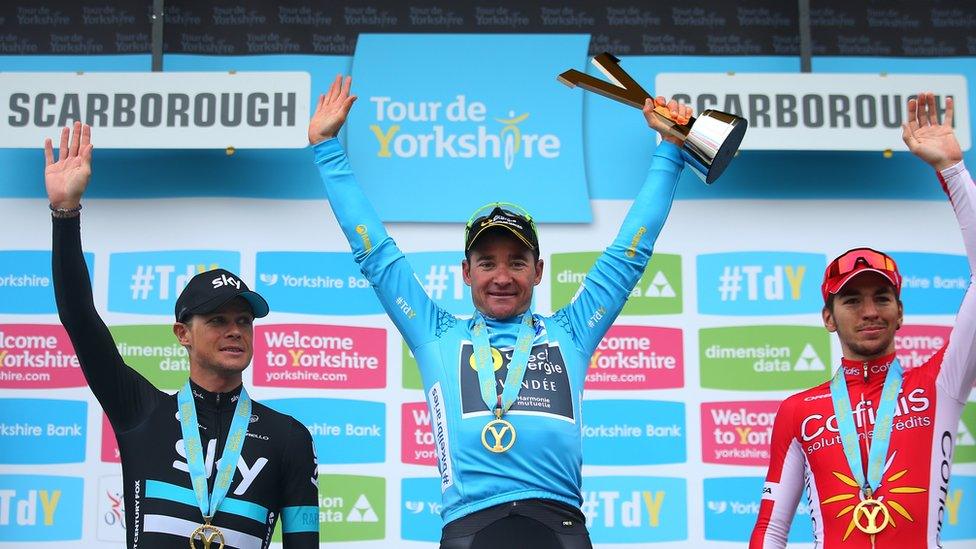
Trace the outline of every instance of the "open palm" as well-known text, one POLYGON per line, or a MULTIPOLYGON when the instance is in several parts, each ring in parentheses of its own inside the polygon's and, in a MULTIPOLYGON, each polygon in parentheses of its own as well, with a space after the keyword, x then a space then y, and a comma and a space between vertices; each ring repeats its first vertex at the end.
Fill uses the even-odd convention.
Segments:
POLYGON ((343 79, 341 75, 337 75, 330 88, 328 93, 320 95, 316 109, 309 124, 308 133, 309 142, 313 145, 336 136, 346 119, 351 108, 357 97, 350 95, 351 77, 343 79))
POLYGON ((72 130, 66 127, 62 129, 59 148, 58 160, 54 161, 53 144, 50 138, 46 139, 44 144, 45 162, 45 186, 49 201, 55 208, 69 209, 77 207, 90 179, 91 173, 91 162, 93 147, 91 143, 91 127, 76 121, 72 130))
POLYGON ((952 97, 946 98, 946 107, 942 123, 938 123, 938 115, 933 92, 923 92, 918 95, 918 99, 911 99, 908 103, 908 121, 903 126, 903 139, 911 152, 938 170, 942 170, 962 160, 962 151, 953 131, 952 122, 954 106, 952 97))

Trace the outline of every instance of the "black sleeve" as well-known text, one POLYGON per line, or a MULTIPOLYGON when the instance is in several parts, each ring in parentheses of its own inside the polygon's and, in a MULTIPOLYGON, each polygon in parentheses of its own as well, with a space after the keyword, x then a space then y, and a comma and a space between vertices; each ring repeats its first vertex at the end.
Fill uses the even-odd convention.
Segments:
POLYGON ((141 375, 125 364, 107 327, 99 316, 94 305, 88 271, 83 256, 80 233, 80 215, 72 218, 53 218, 52 272, 56 301, 60 320, 67 332, 76 352, 82 370, 90 388, 117 432, 123 432, 139 424, 165 396, 141 375))
POLYGON ((283 449, 283 465, 280 486, 282 491, 280 515, 282 520, 282 540, 284 549, 319 548, 318 466, 313 441, 308 429, 294 418, 290 418, 291 432, 283 449))

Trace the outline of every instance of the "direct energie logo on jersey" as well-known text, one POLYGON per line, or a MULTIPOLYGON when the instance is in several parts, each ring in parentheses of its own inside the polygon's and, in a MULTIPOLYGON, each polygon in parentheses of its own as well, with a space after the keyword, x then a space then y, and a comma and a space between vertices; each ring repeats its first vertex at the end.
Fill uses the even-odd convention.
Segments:
POLYGON ((442 505, 439 478, 405 478, 401 480, 401 539, 415 541, 435 542, 439 541, 443 524, 441 517, 442 505))
POLYGON ((0 402, 0 464, 33 464, 80 463, 85 461, 87 422, 87 401, 38 399, 2 398, 0 402))
POLYGON ((793 314, 819 312, 823 304, 819 287, 826 262, 824 254, 788 252, 737 252, 733 253, 703 254, 697 257, 698 283, 698 307, 701 314, 746 315, 760 315, 793 314))
POLYGON ((197 274, 217 268, 238 272, 240 264, 240 252, 209 250, 181 250, 174 251, 132 252, 114 253, 110 255, 108 309, 112 312, 172 316, 177 298, 190 279, 197 274))
MULTIPOLYGON (((52 255, 50 250, 6 251, 0 251, 0 313, 9 314, 49 314, 57 312, 51 276, 52 255)), ((94 254, 85 253, 84 258, 89 274, 90 282, 94 272, 94 254)))
POLYGON ((313 324, 280 324, 276 325, 257 325, 254 330, 254 359, 253 380, 255 386, 356 389, 381 388, 386 387, 386 331, 380 328, 323 325, 313 324))
POLYGON ((319 464, 373 463, 383 463, 386 456, 386 404, 379 402, 339 399, 305 398, 261 400, 264 404, 278 411, 292 416, 306 426, 312 436, 319 464))
POLYGON ((273 311, 309 314, 338 315, 382 314, 383 310, 369 283, 363 276, 351 253, 347 252, 276 252, 257 252, 256 257, 256 279, 253 287, 272 304, 273 311))
POLYGON ((756 391, 761 390, 792 390, 806 388, 817 385, 831 376, 831 359, 828 332, 821 327, 791 326, 746 326, 722 328, 704 328, 699 331, 699 357, 701 369, 701 384, 703 388, 756 391))
POLYGON ((921 366, 948 342, 950 334, 952 330, 951 326, 913 325, 904 325, 895 333, 895 341, 896 355, 903 368, 907 369, 921 366))
POLYGON ((82 535, 83 497, 84 480, 79 477, 28 475, 0 475, 0 541, 49 541, 80 540, 82 535))
POLYGON ((172 324, 159 324, 157 325, 131 325, 110 327, 110 331, 120 354, 125 363, 141 374, 160 390, 175 391, 181 388, 189 374, 188 352, 178 341, 173 333, 172 324))
POLYGON ((21 389, 35 389, 84 387, 86 383, 73 347, 64 328, 60 325, 28 324, 0 324, 0 388, 21 389))
POLYGON ((586 518, 586 523, 594 543, 639 543, 677 541, 685 540, 688 536, 687 505, 687 491, 686 480, 682 478, 609 476, 605 477, 585 477, 583 482, 581 511, 586 518))
POLYGON ((627 326, 616 324, 610 328, 591 356, 585 382, 585 389, 618 390, 659 389, 684 387, 684 365, 682 335, 681 329, 640 326, 627 326))
POLYGON ((903 278, 901 296, 906 312, 914 315, 929 314, 941 314, 956 315, 970 280, 970 270, 966 256, 945 254, 923 253, 891 252, 891 256, 897 263, 903 278))
MULTIPOLYGON (((720 478, 705 478, 703 482, 704 494, 704 538, 711 541, 748 542, 759 513, 761 493, 764 481, 763 477, 722 477, 720 478)), ((810 509, 805 492, 800 499, 792 521, 787 541, 793 543, 813 542, 813 534, 810 521, 810 509)))
POLYGON ((590 465, 647 465, 669 463, 683 463, 687 460, 685 428, 685 407, 683 403, 677 402, 639 400, 601 400, 584 401, 584 421, 582 429, 584 462, 590 465))
POLYGON ((773 426, 779 405, 779 401, 739 401, 735 402, 702 402, 701 410, 702 462, 709 463, 735 465, 744 465, 765 466, 769 464, 771 438, 773 426))
MULTIPOLYGON (((681 256, 676 254, 667 254, 655 253, 622 309, 621 315, 681 314, 682 310, 682 299, 681 256)), ((569 303, 585 282, 585 276, 602 252, 552 253, 548 267, 552 294, 551 300, 554 310, 569 303)))

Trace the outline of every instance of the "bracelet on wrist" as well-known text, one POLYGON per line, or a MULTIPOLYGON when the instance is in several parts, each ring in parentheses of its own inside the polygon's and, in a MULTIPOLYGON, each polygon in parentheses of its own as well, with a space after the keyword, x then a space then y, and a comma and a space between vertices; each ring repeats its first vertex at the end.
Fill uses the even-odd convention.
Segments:
POLYGON ((57 218, 68 218, 75 217, 79 216, 82 208, 81 204, 73 208, 62 208, 56 207, 52 204, 49 204, 49 207, 52 213, 52 217, 57 218))

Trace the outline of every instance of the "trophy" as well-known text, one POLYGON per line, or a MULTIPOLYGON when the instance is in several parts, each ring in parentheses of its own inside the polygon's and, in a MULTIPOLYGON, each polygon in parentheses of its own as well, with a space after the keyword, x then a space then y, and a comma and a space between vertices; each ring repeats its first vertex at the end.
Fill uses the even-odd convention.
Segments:
MULTIPOLYGON (((671 119, 669 109, 656 105, 653 113, 669 126, 668 133, 682 141, 681 153, 685 161, 704 182, 711 184, 722 174, 738 149, 748 127, 747 119, 724 112, 708 109, 689 120, 687 124, 679 124, 671 119)), ((651 96, 619 66, 619 59, 609 53, 605 52, 594 57, 591 62, 613 83, 603 81, 573 69, 568 70, 557 76, 557 80, 572 88, 577 86, 639 109, 643 108, 645 100, 651 96)))

